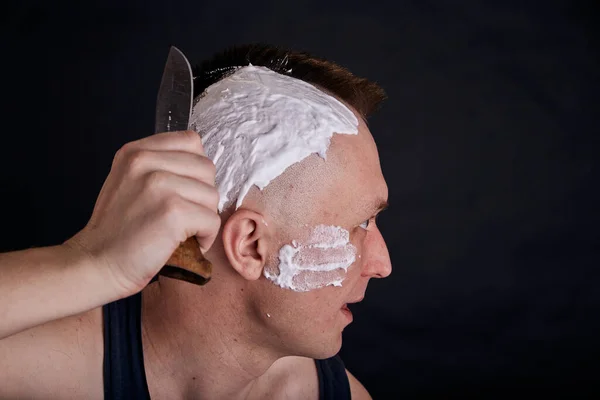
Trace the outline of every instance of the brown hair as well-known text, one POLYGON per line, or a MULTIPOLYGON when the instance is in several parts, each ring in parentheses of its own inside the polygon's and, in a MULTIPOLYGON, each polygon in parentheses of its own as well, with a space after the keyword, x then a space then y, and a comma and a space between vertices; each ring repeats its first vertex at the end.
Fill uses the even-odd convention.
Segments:
POLYGON ((266 67, 276 72, 308 82, 325 90, 349 104, 359 112, 365 119, 378 109, 380 105, 386 98, 385 92, 379 85, 364 78, 357 77, 347 69, 333 62, 317 57, 305 52, 289 50, 274 46, 259 44, 249 44, 251 45, 235 46, 217 54, 193 68, 194 82, 194 97, 199 96, 206 88, 234 72, 237 67, 251 65, 266 67))

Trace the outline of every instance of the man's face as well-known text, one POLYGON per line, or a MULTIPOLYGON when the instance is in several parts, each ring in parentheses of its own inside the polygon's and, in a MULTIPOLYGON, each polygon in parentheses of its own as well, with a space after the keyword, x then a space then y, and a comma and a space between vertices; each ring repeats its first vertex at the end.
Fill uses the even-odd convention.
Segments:
POLYGON ((352 315, 346 308, 346 304, 363 300, 370 277, 387 277, 392 270, 387 248, 373 218, 387 201, 388 191, 381 169, 376 145, 368 128, 359 116, 359 135, 333 135, 326 160, 314 155, 291 167, 274 182, 261 192, 254 188, 249 195, 248 202, 262 203, 263 214, 274 234, 269 247, 270 256, 266 267, 267 271, 278 272, 279 248, 294 241, 303 242, 309 235, 311 230, 318 225, 336 226, 348 230, 351 244, 356 247, 356 260, 345 273, 342 269, 329 272, 308 272, 308 278, 321 280, 326 277, 330 281, 343 278, 342 287, 328 286, 305 292, 299 292, 279 287, 264 276, 250 286, 249 298, 253 315, 268 333, 261 337, 265 346, 273 347, 283 354, 294 354, 317 358, 327 358, 337 353, 341 345, 341 332, 351 321, 352 315))

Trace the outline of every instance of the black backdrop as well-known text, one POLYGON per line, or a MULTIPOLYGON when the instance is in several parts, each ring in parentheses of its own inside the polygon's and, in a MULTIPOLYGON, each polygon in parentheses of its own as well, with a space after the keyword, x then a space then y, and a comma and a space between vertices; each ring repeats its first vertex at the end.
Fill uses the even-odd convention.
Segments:
POLYGON ((171 43, 181 48, 194 63, 232 44, 261 41, 310 51, 347 66, 356 73, 380 82, 391 98, 371 122, 390 189, 391 208, 378 221, 390 249, 394 271, 388 279, 372 282, 353 324, 346 330, 342 358, 377 399, 474 396, 485 398, 524 393, 549 397, 591 393, 598 378, 600 324, 598 208, 599 58, 595 2, 559 1, 430 1, 376 2, 281 0, 238 3, 230 1, 108 2, 23 2, 3 10, 2 21, 2 131, 0 188, 2 193, 0 250, 55 244, 75 233, 86 223, 115 151, 124 143, 152 133, 156 94, 168 48, 171 43))

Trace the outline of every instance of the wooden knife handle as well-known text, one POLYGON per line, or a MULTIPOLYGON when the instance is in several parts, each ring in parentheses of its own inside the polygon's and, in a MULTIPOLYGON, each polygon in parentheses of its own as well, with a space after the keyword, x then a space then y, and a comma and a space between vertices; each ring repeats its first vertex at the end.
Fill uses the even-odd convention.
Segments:
POLYGON ((211 279, 212 271, 212 264, 204 256, 201 251, 197 240, 193 237, 189 238, 178 247, 169 259, 164 267, 159 271, 159 275, 181 280, 200 285, 204 285, 211 279))

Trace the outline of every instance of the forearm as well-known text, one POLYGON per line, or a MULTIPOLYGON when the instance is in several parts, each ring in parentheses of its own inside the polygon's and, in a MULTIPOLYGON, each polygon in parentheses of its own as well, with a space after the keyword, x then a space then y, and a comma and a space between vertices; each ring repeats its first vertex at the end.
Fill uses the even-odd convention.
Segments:
POLYGON ((91 265, 90 259, 69 250, 65 245, 30 249, 0 254, 0 339, 47 322, 84 312, 118 299, 119 297, 113 285, 106 281, 110 279, 105 270, 91 265))

